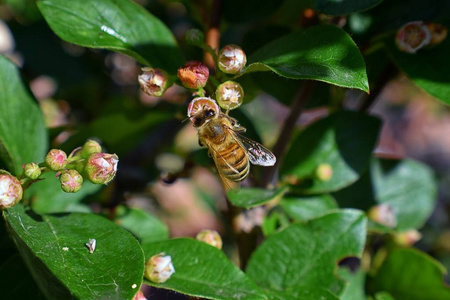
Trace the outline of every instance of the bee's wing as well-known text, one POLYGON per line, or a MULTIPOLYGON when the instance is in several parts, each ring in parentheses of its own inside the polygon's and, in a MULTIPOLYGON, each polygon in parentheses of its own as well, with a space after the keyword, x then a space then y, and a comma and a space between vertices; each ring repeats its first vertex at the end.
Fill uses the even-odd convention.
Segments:
POLYGON ((250 162, 255 165, 266 166, 273 166, 276 162, 276 158, 274 154, 269 150, 262 145, 244 136, 234 132, 235 137, 246 150, 249 158, 250 162))

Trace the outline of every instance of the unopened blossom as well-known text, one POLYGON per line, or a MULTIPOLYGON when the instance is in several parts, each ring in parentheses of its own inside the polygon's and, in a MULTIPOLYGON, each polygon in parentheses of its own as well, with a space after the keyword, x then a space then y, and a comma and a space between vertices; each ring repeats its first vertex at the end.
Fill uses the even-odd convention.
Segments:
POLYGON ((418 231, 415 229, 411 229, 406 231, 394 233, 393 236, 393 240, 398 244, 402 246, 411 246, 417 242, 422 238, 422 234, 418 231))
POLYGON ((9 174, 0 174, 0 209, 7 209, 12 207, 18 203, 22 199, 23 191, 22 187, 18 179, 13 176, 9 174))
POLYGON ((167 73, 160 69, 155 69, 147 67, 142 68, 143 73, 138 76, 138 81, 143 92, 151 96, 160 97, 162 96, 170 85, 169 80, 167 73))
POLYGON ((430 45, 436 45, 442 43, 447 37, 448 33, 448 29, 444 26, 440 24, 436 23, 431 23, 431 22, 426 24, 427 27, 430 32, 431 36, 430 45))
POLYGON ((80 154, 82 158, 88 158, 91 154, 95 153, 99 153, 102 151, 102 147, 101 146, 97 141, 93 140, 87 140, 81 149, 81 154, 80 154))
POLYGON ((223 249, 222 248, 223 243, 221 237, 217 231, 213 230, 203 230, 196 235, 196 239, 219 249, 223 249))
POLYGON ((202 63, 198 61, 188 61, 184 66, 178 69, 177 75, 184 87, 191 89, 197 89, 201 88, 205 86, 208 80, 209 76, 209 69, 202 63))
POLYGON ((41 169, 38 164, 34 163, 28 163, 23 165, 24 175, 29 178, 34 180, 35 179, 36 179, 40 176, 42 172, 41 169))
POLYGON ((67 155, 64 151, 57 149, 53 149, 48 152, 48 153, 45 159, 45 161, 48 167, 52 170, 57 171, 65 168, 67 164, 67 155))
POLYGON ((245 53, 242 48, 236 45, 227 45, 222 48, 219 53, 218 58, 218 66, 221 71, 227 74, 236 74, 240 72, 245 67, 247 59, 245 53))
POLYGON ((81 175, 78 171, 71 169, 73 170, 68 170, 63 172, 60 176, 60 182, 62 190, 67 193, 73 193, 77 192, 81 189, 83 181, 83 177, 81 175))
POLYGON ((319 164, 319 165, 316 170, 315 174, 317 178, 318 179, 325 182, 330 180, 332 176, 333 172, 333 171, 332 167, 328 164, 319 164))
POLYGON ((156 283, 162 283, 168 280, 172 275, 175 271, 172 261, 172 257, 164 253, 160 253, 151 257, 146 263, 144 276, 149 280, 156 283))
POLYGON ((376 205, 369 209, 368 214, 367 212, 369 219, 370 219, 382 225, 393 228, 397 225, 397 217, 394 210, 389 204, 384 203, 382 204, 376 205))
POLYGON ((93 153, 88 159, 85 165, 85 169, 84 170, 88 179, 92 182, 96 184, 106 184, 112 180, 117 172, 118 158, 117 154, 97 153, 93 153))
POLYGON ((216 96, 219 106, 225 109, 230 110, 234 109, 238 107, 242 104, 244 96, 244 92, 242 87, 239 83, 232 81, 227 81, 218 86, 216 92, 216 96))
POLYGON ((429 44, 431 40, 431 34, 425 23, 421 21, 416 21, 405 24, 397 33, 396 38, 396 42, 399 49, 404 52, 411 53, 416 53, 420 49, 429 44))

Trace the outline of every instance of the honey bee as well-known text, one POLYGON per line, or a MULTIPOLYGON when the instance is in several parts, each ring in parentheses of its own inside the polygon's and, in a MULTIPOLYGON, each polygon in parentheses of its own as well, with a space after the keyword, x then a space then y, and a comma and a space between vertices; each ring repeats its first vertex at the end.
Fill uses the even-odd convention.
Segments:
POLYGON ((274 154, 262 145, 242 135, 247 129, 238 124, 237 120, 221 112, 219 107, 214 99, 203 97, 199 97, 191 101, 188 108, 188 116, 194 126, 198 131, 199 145, 208 148, 210 155, 213 159, 224 187, 227 190, 231 189, 234 190, 239 187, 239 183, 247 177, 250 169, 250 163, 262 166, 273 166, 276 162, 276 158, 274 154))

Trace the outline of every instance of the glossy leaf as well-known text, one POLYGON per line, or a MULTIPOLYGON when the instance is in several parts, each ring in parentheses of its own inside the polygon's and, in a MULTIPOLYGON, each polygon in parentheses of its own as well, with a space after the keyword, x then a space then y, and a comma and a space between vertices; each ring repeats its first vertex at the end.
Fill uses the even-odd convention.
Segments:
POLYGON ((305 224, 294 224, 268 238, 253 254, 247 266, 247 273, 262 288, 271 292, 286 291, 300 285, 307 285, 313 290, 326 289, 336 293, 342 290, 344 282, 336 276, 336 265, 339 260, 348 256, 361 256, 365 244, 366 226, 366 218, 361 212, 353 210, 344 210, 329 214, 305 224))
POLYGON ((38 6, 44 17, 52 29, 59 37, 68 42, 82 46, 93 48, 102 48, 130 55, 144 65, 162 68, 172 74, 176 73, 177 68, 183 64, 182 54, 178 47, 175 39, 170 30, 157 18, 140 6, 128 0, 83 0, 79 1, 65 0, 39 0, 38 6))
POLYGON ((268 299, 250 278, 229 261, 222 251, 205 243, 191 239, 182 238, 142 245, 147 259, 156 254, 163 252, 171 256, 175 272, 166 283, 156 284, 146 280, 145 283, 153 286, 172 290, 189 295, 199 297, 210 299, 268 299))
POLYGON ((115 223, 128 230, 131 232, 140 240, 141 244, 144 244, 162 240, 168 239, 169 235, 169 231, 167 226, 155 216, 154 216, 147 212, 136 208, 128 208, 121 206, 116 209, 117 213, 116 214, 115 223))
MULTIPOLYGON (((450 80, 446 66, 450 65, 450 57, 447 55, 450 51, 450 38, 447 38, 440 44, 428 49, 426 48, 421 49, 415 54, 411 54, 399 51, 394 40, 395 36, 390 36, 390 39, 385 40, 386 47, 393 60, 403 72, 414 81, 414 83, 442 102, 448 105, 450 104, 450 80)), ((448 21, 446 25, 450 26, 450 21, 448 21)))
POLYGON ((346 1, 338 0, 313 0, 313 5, 315 9, 321 13, 332 15, 344 15, 360 11, 367 10, 377 5, 384 0, 344 0, 346 1))
POLYGON ((17 175, 22 172, 22 165, 29 162, 40 162, 44 160, 45 154, 47 147, 47 134, 43 117, 41 112, 34 98, 28 89, 22 82, 20 75, 16 66, 6 58, 0 55, 0 158, 11 172, 17 175))
POLYGON ((51 172, 41 176, 43 180, 38 183, 32 185, 26 192, 25 197, 30 198, 32 207, 35 212, 40 214, 49 213, 74 212, 90 212, 89 207, 80 203, 85 197, 96 192, 103 187, 100 185, 96 185, 86 180, 83 183, 82 189, 76 193, 66 193, 62 191, 59 179, 51 172))
POLYGON ((284 291, 273 291, 272 293, 268 293, 269 299, 278 300, 311 300, 315 299, 326 300, 338 300, 338 297, 332 293, 326 290, 319 287, 301 286, 302 285, 290 288, 284 291))
POLYGON ((389 293, 385 292, 380 292, 375 294, 375 300, 394 300, 396 299, 392 297, 389 293))
POLYGON ((367 298, 365 294, 365 285, 366 273, 361 269, 354 272, 351 271, 347 268, 340 268, 338 273, 340 277, 347 281, 348 283, 340 297, 341 300, 366 300, 367 298))
POLYGON ((78 213, 53 215, 38 215, 29 210, 25 210, 22 205, 18 205, 11 209, 3 212, 21 254, 41 290, 48 299, 67 299, 67 297, 73 297, 85 299, 119 299, 132 298, 137 290, 132 288, 135 283, 138 288, 141 284, 144 268, 144 255, 137 241, 130 233, 104 218, 93 214, 82 214, 78 213), (91 254, 85 244, 90 239, 96 239, 96 250, 91 254))
POLYGON ((387 203, 392 207, 397 217, 397 229, 401 231, 413 228, 420 228, 430 216, 435 206, 437 199, 437 186, 431 169, 424 164, 411 160, 401 160, 373 159, 371 165, 371 171, 372 183, 375 195, 375 200, 379 203, 387 203))
POLYGON ((368 93, 369 89, 364 61, 362 56, 357 47, 350 37, 340 28, 333 26, 324 25, 312 27, 307 30, 290 34, 273 41, 260 49, 250 56, 248 67, 244 70, 244 74, 259 71, 272 71, 281 76, 294 79, 312 79, 344 87, 360 89, 368 93))
POLYGON ((417 250, 404 248, 406 249, 396 249, 390 253, 380 268, 373 282, 375 292, 388 292, 395 299, 426 300, 430 299, 439 300, 450 299, 450 288, 445 285, 443 277, 446 272, 442 265, 431 257, 424 253, 417 250))
POLYGON ((320 195, 308 197, 302 197, 286 196, 280 201, 280 205, 285 212, 293 219, 299 221, 307 221, 325 214, 331 210, 339 208, 336 202, 330 195, 320 195))
POLYGON ((377 118, 354 112, 342 111, 312 124, 294 139, 283 161, 281 169, 281 175, 292 175, 300 179, 307 179, 300 184, 299 189, 306 193, 322 193, 337 190, 349 185, 357 180, 365 170, 369 163, 371 154, 377 140, 380 122, 377 118), (329 164, 332 169, 332 178, 328 181, 323 181, 318 179, 313 175, 319 164, 329 164))
POLYGON ((228 192, 228 198, 232 204, 239 207, 243 207, 248 208, 261 205, 280 197, 287 191, 287 188, 280 188, 275 190, 271 190, 259 188, 240 188, 239 190, 235 191, 232 190, 228 192))

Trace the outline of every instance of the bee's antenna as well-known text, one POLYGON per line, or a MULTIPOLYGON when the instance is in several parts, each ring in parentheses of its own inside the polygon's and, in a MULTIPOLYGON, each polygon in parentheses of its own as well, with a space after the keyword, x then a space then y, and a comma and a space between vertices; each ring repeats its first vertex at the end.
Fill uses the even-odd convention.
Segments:
POLYGON ((183 118, 182 123, 183 123, 190 119, 190 117, 188 117, 184 119, 183 118))

